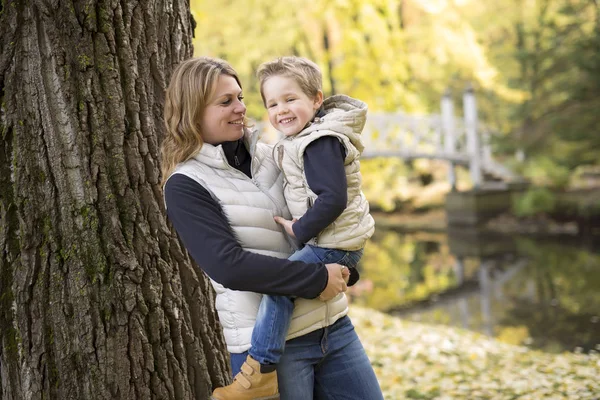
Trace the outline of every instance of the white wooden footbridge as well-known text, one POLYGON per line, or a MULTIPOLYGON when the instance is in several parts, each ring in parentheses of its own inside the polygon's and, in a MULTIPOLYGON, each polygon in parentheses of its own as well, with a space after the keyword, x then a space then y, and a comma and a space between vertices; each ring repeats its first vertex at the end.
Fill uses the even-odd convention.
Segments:
POLYGON ((468 166, 474 186, 479 187, 483 185, 485 176, 489 175, 507 181, 519 179, 514 173, 493 159, 490 142, 492 133, 478 122, 474 91, 467 88, 463 97, 464 118, 460 119, 455 117, 451 98, 449 94, 444 95, 441 102, 441 113, 421 116, 399 112, 382 114, 370 113, 362 135, 365 147, 361 158, 365 159, 377 157, 396 157, 406 159, 428 158, 449 161, 449 178, 453 187, 455 186, 454 165, 464 165, 468 166))

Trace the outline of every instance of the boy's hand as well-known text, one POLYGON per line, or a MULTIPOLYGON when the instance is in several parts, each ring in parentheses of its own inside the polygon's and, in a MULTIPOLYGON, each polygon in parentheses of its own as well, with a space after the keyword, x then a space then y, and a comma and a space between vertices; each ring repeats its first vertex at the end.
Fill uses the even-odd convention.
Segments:
POLYGON ((290 220, 286 220, 286 219, 279 216, 275 216, 274 219, 277 223, 283 226, 285 230, 291 237, 296 238, 292 228, 292 226, 296 221, 297 223, 297 219, 290 220))

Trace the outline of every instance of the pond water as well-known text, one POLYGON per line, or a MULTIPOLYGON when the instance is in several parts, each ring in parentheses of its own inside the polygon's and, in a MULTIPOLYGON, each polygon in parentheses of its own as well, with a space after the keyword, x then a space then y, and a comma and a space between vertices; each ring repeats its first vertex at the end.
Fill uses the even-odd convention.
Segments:
POLYGON ((361 281, 351 291, 352 302, 396 315, 408 320, 453 326, 477 331, 509 343, 524 345, 550 352, 600 350, 600 241, 598 237, 585 239, 570 237, 546 239, 515 236, 484 234, 471 230, 454 230, 444 233, 410 232, 380 228, 367 245, 361 264, 361 281))

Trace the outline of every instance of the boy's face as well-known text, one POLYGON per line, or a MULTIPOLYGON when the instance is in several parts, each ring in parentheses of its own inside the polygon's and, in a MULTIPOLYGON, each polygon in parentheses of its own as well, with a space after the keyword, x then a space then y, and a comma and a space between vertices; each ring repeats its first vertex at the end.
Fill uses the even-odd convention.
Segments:
POLYGON ((263 85, 263 92, 270 122, 275 128, 286 136, 291 136, 299 133, 314 116, 316 111, 321 105, 323 101, 323 96, 321 91, 318 92, 317 96, 313 99, 306 95, 294 79, 282 76, 274 76, 267 79, 263 85))

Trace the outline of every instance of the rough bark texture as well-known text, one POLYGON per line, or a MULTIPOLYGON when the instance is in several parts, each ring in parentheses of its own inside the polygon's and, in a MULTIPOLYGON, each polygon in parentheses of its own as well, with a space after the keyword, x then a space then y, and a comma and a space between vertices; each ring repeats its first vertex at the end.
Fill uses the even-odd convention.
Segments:
POLYGON ((192 55, 191 38, 194 24, 186 0, 148 1, 4 1, 0 6, 0 131, 0 377, 0 399, 207 399, 213 386, 225 383, 229 372, 222 335, 214 309, 213 295, 207 280, 195 269, 166 220, 159 180, 159 145, 163 130, 162 113, 164 91, 174 65, 192 55))

